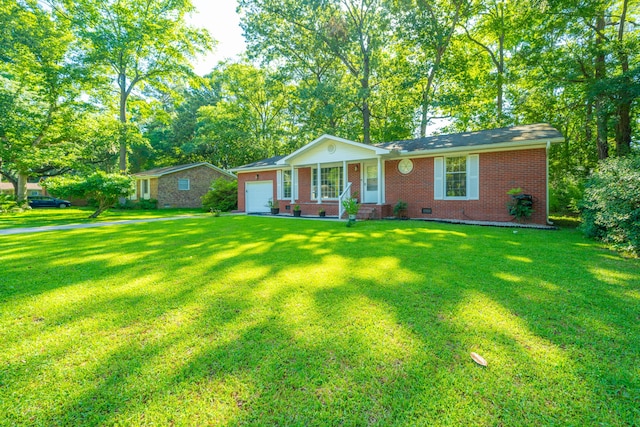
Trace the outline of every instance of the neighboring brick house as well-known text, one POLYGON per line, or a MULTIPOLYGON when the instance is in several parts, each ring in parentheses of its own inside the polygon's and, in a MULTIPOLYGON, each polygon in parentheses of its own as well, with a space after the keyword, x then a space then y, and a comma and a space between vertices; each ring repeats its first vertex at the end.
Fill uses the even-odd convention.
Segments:
POLYGON ((296 203, 301 206, 303 215, 315 215, 321 209, 334 216, 342 214, 339 200, 356 192, 362 204, 361 212, 372 218, 381 218, 393 215, 393 207, 399 200, 407 203, 406 215, 411 218, 486 221, 512 221, 507 209, 510 196, 506 193, 513 188, 521 188, 524 193, 533 196, 533 214, 528 222, 546 225, 548 217, 548 153, 550 145, 565 140, 559 132, 548 124, 535 124, 507 128, 434 136, 410 140, 368 145, 328 135, 318 138, 288 156, 279 156, 231 169, 238 174, 238 209, 247 212, 267 212, 269 200, 276 201, 282 212, 289 212, 296 203))
POLYGON ((235 175, 205 162, 159 168, 133 174, 136 181, 134 192, 131 196, 130 200, 147 199, 158 199, 158 208, 196 208, 202 206, 201 197, 208 192, 213 181, 221 177, 229 180, 236 179, 235 175))

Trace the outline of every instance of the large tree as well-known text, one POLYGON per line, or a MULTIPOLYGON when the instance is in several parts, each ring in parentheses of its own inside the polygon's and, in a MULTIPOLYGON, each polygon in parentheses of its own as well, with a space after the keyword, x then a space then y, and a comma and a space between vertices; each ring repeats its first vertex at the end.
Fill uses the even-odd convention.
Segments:
MULTIPOLYGON (((271 46, 282 44, 292 44, 300 52, 321 52, 340 62, 346 73, 350 78, 350 91, 343 95, 351 97, 361 116, 361 138, 366 143, 371 143, 371 122, 372 118, 371 103, 372 92, 376 86, 374 82, 380 68, 383 49, 390 36, 390 15, 382 0, 332 0, 328 1, 312 0, 240 0, 239 4, 243 14, 243 23, 250 47, 268 53, 272 50, 271 46)), ((286 62, 308 60, 293 54, 280 58, 286 62)))
POLYGON ((211 48, 213 42, 206 31, 190 27, 185 20, 187 14, 193 11, 193 6, 190 0, 50 0, 72 21, 74 31, 82 42, 80 46, 84 52, 84 61, 95 69, 103 69, 107 75, 111 75, 118 91, 119 119, 122 125, 119 138, 119 169, 123 172, 127 170, 128 131, 126 125, 128 121, 127 101, 135 89, 146 84, 165 87, 169 81, 191 74, 190 60, 196 55, 211 48))
POLYGON ((398 21, 397 32, 399 43, 395 46, 397 59, 406 67, 401 74, 405 82, 404 89, 411 94, 411 89, 417 89, 418 100, 415 101, 419 106, 419 136, 426 136, 427 128, 430 123, 430 116, 436 111, 435 90, 439 78, 443 75, 442 68, 453 37, 460 24, 466 17, 470 5, 468 0, 436 1, 408 0, 393 0, 394 11, 398 21))
POLYGON ((66 23, 55 19, 54 15, 34 0, 0 0, 0 25, 3 29, 2 46, 0 57, 0 145, 0 174, 13 183, 18 201, 22 201, 26 196, 27 177, 60 172, 70 167, 78 156, 80 133, 78 126, 84 106, 79 100, 84 80, 83 75, 70 56, 70 48, 73 38, 66 23))

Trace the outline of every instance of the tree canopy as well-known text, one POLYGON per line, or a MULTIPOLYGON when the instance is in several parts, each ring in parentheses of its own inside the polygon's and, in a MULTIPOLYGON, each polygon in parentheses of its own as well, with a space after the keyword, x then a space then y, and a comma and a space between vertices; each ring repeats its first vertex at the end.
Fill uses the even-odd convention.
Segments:
POLYGON ((289 152, 325 133, 368 143, 415 137, 435 132, 466 131, 546 121, 563 132, 567 141, 552 148, 550 166, 553 189, 566 200, 603 158, 623 156, 637 148, 639 138, 640 56, 639 5, 637 0, 433 0, 240 0, 238 8, 248 47, 246 58, 218 64, 204 77, 194 75, 189 61, 215 44, 205 31, 188 25, 187 17, 194 9, 190 0, 0 0, 0 22, 5 30, 0 42, 0 175, 22 188, 27 176, 40 176, 68 171, 131 171, 202 160, 226 168, 289 152))

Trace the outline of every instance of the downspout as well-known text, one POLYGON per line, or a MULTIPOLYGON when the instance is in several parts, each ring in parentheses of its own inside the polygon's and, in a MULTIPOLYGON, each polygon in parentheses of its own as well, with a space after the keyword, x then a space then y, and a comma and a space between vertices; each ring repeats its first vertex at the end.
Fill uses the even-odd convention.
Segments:
POLYGON ((550 141, 547 141, 546 150, 546 223, 549 225, 553 225, 553 222, 549 220, 549 203, 550 199, 549 190, 549 154, 551 143, 550 141))
POLYGON ((378 155, 377 160, 377 170, 378 192, 378 205, 382 205, 383 203, 383 199, 382 192, 383 188, 382 175, 382 167, 381 156, 378 155))

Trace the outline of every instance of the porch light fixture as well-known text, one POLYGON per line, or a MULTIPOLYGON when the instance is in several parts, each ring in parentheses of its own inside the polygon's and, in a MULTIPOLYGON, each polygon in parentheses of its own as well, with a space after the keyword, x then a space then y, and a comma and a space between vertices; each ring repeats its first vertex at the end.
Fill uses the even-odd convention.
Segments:
POLYGON ((259 174, 256 174, 256 180, 259 180, 259 174))

